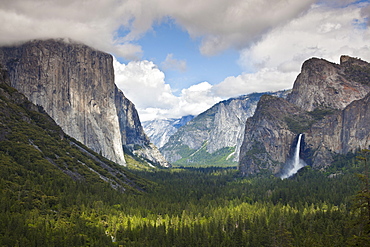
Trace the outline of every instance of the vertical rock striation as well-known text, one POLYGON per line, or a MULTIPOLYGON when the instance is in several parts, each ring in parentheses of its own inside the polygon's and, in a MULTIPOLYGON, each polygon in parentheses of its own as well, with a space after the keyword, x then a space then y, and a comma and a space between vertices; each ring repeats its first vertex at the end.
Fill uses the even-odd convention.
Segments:
POLYGON ((260 100, 253 116, 246 121, 244 139, 241 148, 240 147, 239 170, 244 174, 252 174, 261 172, 265 169, 274 173, 278 173, 288 156, 291 148, 291 144, 295 138, 296 134, 291 130, 289 128, 286 118, 290 116, 300 116, 302 112, 300 108, 290 103, 284 99, 268 95, 263 95, 260 100))
POLYGON ((244 139, 240 153, 239 168, 244 174, 251 174, 266 170, 275 174, 279 173, 283 168, 284 164, 291 153, 292 145, 298 133, 304 133, 304 142, 303 155, 306 163, 318 169, 324 168, 330 165, 334 154, 345 154, 360 148, 368 148, 370 144, 370 127, 369 123, 370 113, 369 109, 370 75, 370 64, 362 60, 342 55, 340 64, 334 64, 322 59, 313 58, 304 63, 301 72, 295 81, 293 89, 286 100, 262 96, 253 117, 249 118, 246 124, 244 139))
POLYGON ((349 152, 353 152, 359 149, 368 149, 370 145, 370 92, 362 99, 354 101, 346 107, 342 111, 338 111, 331 115, 316 123, 307 131, 306 136, 307 149, 311 150, 312 154, 312 159, 311 163, 314 168, 324 168, 330 165, 332 161, 332 154, 345 154, 349 152))
POLYGON ((24 94, 33 103, 42 106, 45 110, 67 134, 73 137, 95 151, 120 164, 125 164, 123 147, 128 144, 149 145, 149 141, 142 129, 135 107, 118 89, 114 82, 113 57, 108 54, 69 40, 35 40, 16 46, 0 48, 0 62, 4 64, 9 71, 11 84, 15 88, 24 94))
POLYGON ((142 124, 146 134, 147 134, 152 142, 159 148, 163 147, 168 141, 171 136, 181 127, 194 118, 195 117, 191 115, 187 115, 182 117, 178 119, 174 118, 168 119, 157 119, 148 121, 144 121, 142 124))
MULTIPOLYGON (((243 140, 245 124, 248 117, 252 116, 255 110, 262 93, 251 94, 229 99, 218 103, 206 111, 200 114, 185 125, 178 129, 178 131, 170 137, 169 141, 160 150, 170 162, 175 162, 182 159, 182 165, 202 162, 204 164, 213 165, 215 161, 235 164, 239 156, 239 150, 243 140)), ((287 92, 285 91, 270 93, 266 93, 268 94, 285 97, 287 92)))
POLYGON ((307 111, 311 111, 320 106, 329 107, 335 109, 343 109, 350 103, 355 100, 362 99, 370 90, 370 84, 365 82, 370 80, 367 76, 366 70, 369 69, 369 64, 364 61, 346 56, 342 56, 340 60, 340 64, 334 64, 323 59, 311 58, 303 63, 301 72, 298 76, 294 84, 292 92, 287 98, 288 101, 298 106, 307 111))
POLYGON ((140 119, 134 104, 129 100, 125 96, 121 90, 120 91, 116 86, 115 91, 115 107, 116 105, 118 119, 121 132, 121 140, 123 145, 132 145, 136 144, 142 146, 149 145, 150 142, 149 139, 144 132, 143 128, 140 123, 140 119))

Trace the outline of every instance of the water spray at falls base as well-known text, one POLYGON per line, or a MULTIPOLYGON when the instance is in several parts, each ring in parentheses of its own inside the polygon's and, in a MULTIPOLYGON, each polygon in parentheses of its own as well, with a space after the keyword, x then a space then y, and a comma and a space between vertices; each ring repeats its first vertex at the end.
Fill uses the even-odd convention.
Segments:
POLYGON ((299 170, 305 166, 306 166, 306 164, 300 157, 300 151, 302 136, 302 134, 299 134, 296 147, 294 153, 294 155, 292 159, 288 161, 287 165, 287 169, 285 171, 281 176, 282 180, 283 179, 287 178, 297 173, 298 171, 299 170))

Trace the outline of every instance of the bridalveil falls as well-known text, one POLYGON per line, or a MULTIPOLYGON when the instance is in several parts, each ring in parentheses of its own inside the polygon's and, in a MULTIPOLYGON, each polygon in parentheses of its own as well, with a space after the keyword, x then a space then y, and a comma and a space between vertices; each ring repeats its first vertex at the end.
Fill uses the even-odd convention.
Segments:
POLYGON ((287 168, 280 177, 283 179, 287 178, 297 173, 299 169, 303 168, 306 164, 301 158, 300 160, 300 150, 301 144, 302 134, 299 134, 293 158, 290 160, 288 160, 287 167, 287 168))

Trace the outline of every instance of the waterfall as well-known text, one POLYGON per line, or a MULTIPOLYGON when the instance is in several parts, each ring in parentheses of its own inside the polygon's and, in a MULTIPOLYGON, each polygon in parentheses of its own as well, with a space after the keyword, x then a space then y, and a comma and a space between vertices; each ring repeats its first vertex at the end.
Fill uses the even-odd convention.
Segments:
POLYGON ((304 161, 301 159, 300 158, 300 148, 301 144, 302 134, 299 134, 296 146, 294 153, 293 159, 288 161, 288 165, 287 170, 283 173, 281 177, 282 179, 287 178, 297 173, 299 169, 300 169, 306 165, 304 161))

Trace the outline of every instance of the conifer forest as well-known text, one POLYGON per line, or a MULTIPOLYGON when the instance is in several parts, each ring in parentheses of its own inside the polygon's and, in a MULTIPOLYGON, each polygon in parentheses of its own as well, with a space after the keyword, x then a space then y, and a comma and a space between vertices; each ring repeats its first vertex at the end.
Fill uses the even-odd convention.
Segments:
MULTIPOLYGON (((1 246, 369 246, 369 230, 370 225, 367 156, 338 157, 336 166, 325 172, 316 171, 308 167, 304 168, 295 177, 283 180, 267 175, 240 177, 237 170, 217 168, 132 170, 133 177, 145 178, 140 181, 142 189, 120 192, 92 178, 89 182, 77 182, 64 176, 57 176, 55 167, 40 167, 36 157, 30 157, 30 166, 24 165, 20 161, 1 149, 0 239, 1 246)), ((128 157, 129 161, 136 163, 134 159, 128 157)))
POLYGON ((0 84, 0 189, 0 246, 152 246, 324 246, 370 246, 370 232, 369 149, 346 155, 337 155, 331 166, 324 170, 316 170, 307 165, 291 178, 282 179, 263 171, 257 175, 243 176, 235 167, 161 168, 148 166, 146 162, 127 152, 126 157, 127 166, 120 166, 104 158, 62 132, 61 128, 37 106, 33 105, 13 89, 5 84, 0 84))

